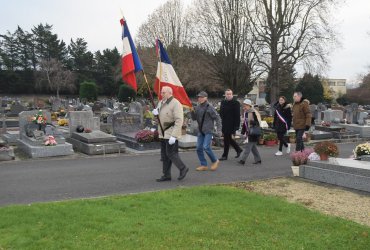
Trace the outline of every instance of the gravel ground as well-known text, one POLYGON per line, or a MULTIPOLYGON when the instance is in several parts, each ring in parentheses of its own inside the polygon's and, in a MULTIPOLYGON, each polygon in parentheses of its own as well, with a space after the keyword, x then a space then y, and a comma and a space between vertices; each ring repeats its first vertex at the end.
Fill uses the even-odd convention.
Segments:
POLYGON ((254 192, 282 197, 293 203, 299 203, 310 209, 319 211, 325 214, 336 216, 357 222, 364 225, 370 226, 370 193, 357 191, 343 188, 332 185, 306 180, 299 178, 278 178, 252 182, 234 183, 233 186, 245 189, 249 191, 254 192))

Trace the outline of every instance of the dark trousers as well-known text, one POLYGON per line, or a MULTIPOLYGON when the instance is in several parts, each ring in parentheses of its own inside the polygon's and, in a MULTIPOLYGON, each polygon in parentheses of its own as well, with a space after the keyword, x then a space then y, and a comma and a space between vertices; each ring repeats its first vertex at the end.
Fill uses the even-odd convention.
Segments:
POLYGON ((242 150, 236 142, 232 138, 232 134, 224 134, 224 152, 222 156, 227 158, 228 156, 230 145, 235 149, 237 153, 242 151, 242 150))
POLYGON ((171 177, 171 167, 173 162, 176 167, 180 170, 180 171, 186 167, 184 163, 182 161, 179 156, 178 149, 178 141, 171 145, 168 143, 169 139, 164 139, 162 140, 161 141, 161 158, 163 161, 163 176, 167 177, 171 177))
POLYGON ((304 149, 304 147, 303 138, 302 138, 305 131, 304 129, 297 129, 295 130, 296 134, 296 151, 303 151, 304 149))
POLYGON ((283 144, 286 147, 288 147, 288 145, 286 141, 285 140, 285 132, 277 132, 277 136, 280 143, 279 146, 279 151, 282 151, 283 144))

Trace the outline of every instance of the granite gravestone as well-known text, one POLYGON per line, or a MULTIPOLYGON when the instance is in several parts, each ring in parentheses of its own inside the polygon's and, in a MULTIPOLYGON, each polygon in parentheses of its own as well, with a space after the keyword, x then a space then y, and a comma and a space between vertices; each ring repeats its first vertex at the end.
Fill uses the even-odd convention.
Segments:
MULTIPOLYGON (((45 140, 44 131, 38 131, 38 125, 32 122, 32 117, 36 115, 39 112, 34 110, 35 111, 24 111, 19 114, 19 139, 17 140, 19 148, 32 158, 36 158, 58 156, 69 155, 74 153, 71 144, 65 142, 65 138, 61 136, 56 133, 53 134, 58 145, 52 146, 45 146, 44 141, 45 140), (31 135, 29 130, 32 126, 33 128, 31 135)), ((50 121, 51 117, 50 112, 42 111, 43 115, 46 117, 46 121, 50 121)))
POLYGON ((61 108, 62 104, 61 100, 57 98, 53 100, 52 105, 52 111, 54 111, 54 112, 59 110, 61 108))
POLYGON ((328 109, 330 110, 323 111, 324 117, 324 121, 326 122, 330 122, 339 123, 343 118, 343 111, 339 110, 334 110, 328 109))
POLYGON ((368 117, 368 113, 366 112, 359 112, 358 119, 358 124, 361 125, 365 125, 365 121, 364 120, 368 117))
POLYGON ((73 112, 69 112, 69 124, 70 134, 71 134, 76 131, 77 126, 83 126, 84 128, 88 128, 92 130, 99 130, 100 128, 99 124, 95 120, 93 116, 93 112, 91 111, 71 111, 73 112))
POLYGON ((18 116, 22 111, 26 111, 28 109, 20 103, 18 102, 14 103, 16 104, 11 105, 10 110, 10 112, 8 116, 12 116, 13 117, 18 116))
POLYGON ((68 141, 73 144, 73 148, 76 150, 89 155, 105 154, 110 153, 125 152, 126 147, 124 143, 118 142, 116 137, 106 133, 100 131, 100 119, 97 117, 93 117, 92 111, 75 111, 69 113, 70 130, 71 136, 68 141), (86 128, 93 130, 89 133, 78 133, 76 131, 77 126, 83 126, 86 132, 86 128))

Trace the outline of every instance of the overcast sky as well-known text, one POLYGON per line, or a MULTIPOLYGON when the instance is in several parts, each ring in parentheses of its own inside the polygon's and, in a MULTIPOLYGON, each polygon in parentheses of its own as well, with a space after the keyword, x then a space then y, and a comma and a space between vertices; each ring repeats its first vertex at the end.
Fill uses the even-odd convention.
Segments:
MULTIPOLYGON (((131 32, 134 37, 140 25, 154 9, 167 1, 165 0, 59 0, 0 0, 0 34, 4 34, 7 30, 14 32, 18 25, 25 30, 30 31, 33 26, 40 23, 53 25, 53 31, 68 44, 71 38, 84 38, 88 43, 89 49, 93 51, 116 47, 121 48, 121 33, 119 21, 122 10, 127 20, 131 32)), ((342 47, 332 52, 330 68, 326 75, 331 78, 346 78, 348 83, 355 82, 358 75, 367 71, 370 64, 370 0, 347 0, 346 4, 336 12, 337 31, 341 34, 342 47)), ((192 0, 183 0, 188 5, 192 0)))

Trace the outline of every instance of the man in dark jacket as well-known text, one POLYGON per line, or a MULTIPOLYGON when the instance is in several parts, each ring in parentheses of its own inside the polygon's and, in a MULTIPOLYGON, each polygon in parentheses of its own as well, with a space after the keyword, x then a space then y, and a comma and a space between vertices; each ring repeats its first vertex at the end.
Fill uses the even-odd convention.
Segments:
POLYGON ((294 102, 293 109, 292 107, 293 122, 293 126, 296 132, 296 151, 303 151, 304 149, 303 137, 305 132, 309 130, 311 123, 311 119, 312 115, 309 106, 310 101, 303 97, 301 92, 295 92, 293 96, 294 102))
POLYGON ((224 161, 222 160, 227 160, 228 156, 229 150, 230 145, 235 149, 237 154, 236 157, 237 158, 241 155, 242 150, 232 137, 240 127, 240 103, 233 98, 233 93, 231 89, 227 89, 225 92, 225 100, 221 101, 220 114, 222 121, 222 131, 224 138, 224 151, 222 156, 219 160, 224 161))
POLYGON ((207 102, 208 95, 206 92, 202 91, 197 95, 198 99, 198 104, 192 113, 191 111, 192 119, 197 121, 199 130, 197 137, 197 145, 196 149, 199 161, 200 161, 200 166, 195 169, 198 171, 203 171, 208 170, 208 166, 207 161, 204 155, 204 151, 208 156, 212 162, 210 170, 214 171, 218 168, 219 162, 212 150, 211 146, 214 128, 216 123, 217 130, 217 134, 221 136, 221 119, 219 115, 212 105, 207 102))

